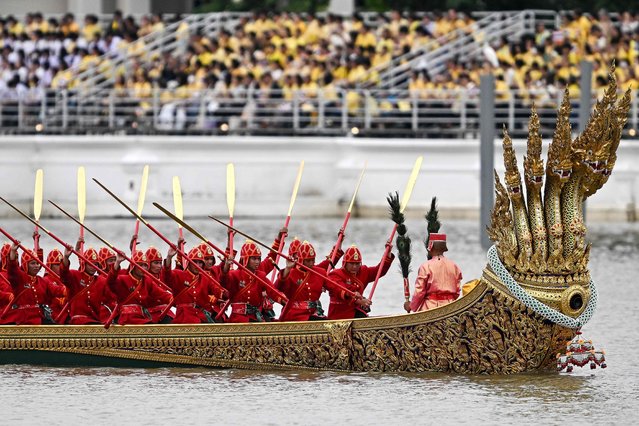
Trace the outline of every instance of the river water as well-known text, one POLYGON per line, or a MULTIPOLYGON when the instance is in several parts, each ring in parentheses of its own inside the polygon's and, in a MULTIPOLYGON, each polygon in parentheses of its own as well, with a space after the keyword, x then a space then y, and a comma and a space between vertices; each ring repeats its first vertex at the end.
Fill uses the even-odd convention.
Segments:
MULTIPOLYGON (((592 243, 590 268, 599 291, 599 303, 596 314, 584 329, 584 335, 606 351, 608 369, 578 369, 572 373, 523 374, 508 376, 475 376, 433 373, 425 374, 352 374, 328 372, 259 372, 234 370, 168 369, 59 368, 9 365, 0 366, 0 424, 167 424, 431 424, 438 423, 471 424, 483 423, 554 424, 575 422, 600 424, 631 423, 639 410, 639 370, 636 366, 639 300, 639 224, 595 224, 589 225, 589 239, 592 243)), ((479 245, 479 228, 476 222, 447 221, 441 230, 449 235, 449 255, 462 269, 465 281, 480 276, 487 257, 479 245)), ((377 264, 392 223, 388 220, 352 219, 348 227, 344 247, 356 242, 362 250, 365 264, 377 264)), ((342 221, 336 219, 293 219, 289 235, 312 241, 319 253, 328 253, 342 221)), ((394 265, 375 291, 372 315, 399 313, 404 298, 398 266, 394 265)), ((119 247, 126 247, 134 226, 129 220, 87 220, 86 224, 119 247)), ((268 243, 272 241, 280 221, 239 219, 235 222, 237 227, 268 243)), ((426 256, 421 238, 426 222, 409 219, 408 228, 413 238, 413 271, 426 256)), ((66 240, 73 240, 78 233, 71 222, 44 218, 43 224, 66 240)), ((214 242, 224 241, 224 230, 213 222, 200 219, 189 222, 214 242)), ((4 220, 1 226, 25 241, 30 239, 32 228, 26 221, 4 220)), ((140 232, 141 245, 163 247, 148 230, 140 232)), ((152 220, 159 229, 175 238, 177 231, 169 221, 152 220)), ((46 249, 53 247, 52 241, 43 235, 41 245, 46 249)), ((99 245, 93 237, 87 236, 88 245, 99 245)), ((187 236, 187 248, 197 241, 187 236)))

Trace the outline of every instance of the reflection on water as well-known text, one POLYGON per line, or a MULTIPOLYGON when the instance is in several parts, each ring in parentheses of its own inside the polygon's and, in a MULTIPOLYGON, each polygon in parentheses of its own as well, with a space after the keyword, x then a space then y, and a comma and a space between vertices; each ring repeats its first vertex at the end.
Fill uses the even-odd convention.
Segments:
MULTIPOLYGON (((598 423, 628 422, 635 417, 639 398, 639 376, 632 357, 636 353, 638 297, 639 226, 631 224, 607 225, 592 224, 589 228, 589 238, 593 243, 590 268, 598 286, 599 302, 596 314, 584 330, 585 335, 606 350, 609 368, 605 370, 579 370, 571 374, 522 374, 510 376, 465 376, 435 373, 415 374, 378 374, 322 372, 266 372, 175 368, 167 369, 57 368, 22 366, 1 366, 0 371, 1 424, 29 423, 72 424, 163 423, 192 424, 376 424, 435 423, 476 424, 481 422, 539 424, 579 421, 598 423)), ((459 263, 466 281, 479 276, 486 261, 484 251, 478 246, 479 228, 474 222, 444 222, 450 241, 449 256, 459 263)), ((389 221, 353 219, 349 225, 345 244, 358 243, 367 263, 377 263, 390 227, 389 221)), ((328 253, 342 220, 293 220, 290 234, 312 241, 320 253, 328 253)), ((400 313, 403 296, 399 275, 395 265, 376 291, 373 314, 400 313)), ((116 245, 126 247, 133 226, 130 221, 87 221, 116 245)), ((236 220, 237 226, 260 239, 270 242, 280 224, 279 220, 236 220)), ((408 228, 414 243, 414 270, 426 254, 418 232, 426 227, 419 221, 408 221, 408 228)), ((76 229, 63 220, 44 221, 45 225, 68 241, 76 237, 76 229)), ((213 241, 223 242, 224 231, 209 221, 199 220, 192 223, 213 241)), ((3 221, 3 227, 26 241, 32 232, 30 225, 21 221, 3 221)), ((141 232, 142 245, 162 246, 157 237, 141 232)), ((169 221, 157 221, 158 229, 175 236, 175 227, 169 221)), ((46 250, 53 246, 43 235, 42 243, 46 250)), ((87 236, 88 244, 96 244, 87 236)))

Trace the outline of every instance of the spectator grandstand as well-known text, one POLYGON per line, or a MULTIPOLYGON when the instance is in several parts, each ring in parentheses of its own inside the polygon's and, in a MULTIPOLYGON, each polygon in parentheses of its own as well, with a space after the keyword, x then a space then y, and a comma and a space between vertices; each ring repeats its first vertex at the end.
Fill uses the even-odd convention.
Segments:
MULTIPOLYGON (((593 97, 599 96, 608 79, 608 68, 614 60, 620 90, 639 87, 639 15, 635 13, 610 14, 603 10, 594 16, 575 11, 559 13, 543 11, 461 13, 451 10, 444 12, 357 14, 351 18, 329 15, 223 13, 167 17, 156 15, 135 17, 86 15, 81 21, 72 15, 45 17, 40 13, 0 18, 0 117, 3 132, 241 133, 261 134, 322 133, 339 134, 356 129, 361 134, 393 133, 422 137, 462 137, 477 134, 479 81, 482 72, 496 75, 496 102, 499 128, 504 121, 514 134, 525 130, 530 104, 535 103, 547 128, 554 128, 554 111, 567 87, 576 104, 579 98, 580 62, 593 62, 593 97)), ((638 113, 635 95, 628 128, 632 137, 637 126, 638 113)))

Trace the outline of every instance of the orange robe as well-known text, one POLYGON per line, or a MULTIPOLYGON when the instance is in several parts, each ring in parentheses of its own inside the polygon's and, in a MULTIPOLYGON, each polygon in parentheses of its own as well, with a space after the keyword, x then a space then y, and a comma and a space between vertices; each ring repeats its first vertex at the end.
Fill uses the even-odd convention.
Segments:
POLYGON ((461 269, 452 261, 442 256, 436 256, 421 265, 419 269, 415 285, 415 290, 411 304, 411 311, 416 312, 431 309, 448 304, 456 300, 460 293, 460 284, 462 277, 461 269))

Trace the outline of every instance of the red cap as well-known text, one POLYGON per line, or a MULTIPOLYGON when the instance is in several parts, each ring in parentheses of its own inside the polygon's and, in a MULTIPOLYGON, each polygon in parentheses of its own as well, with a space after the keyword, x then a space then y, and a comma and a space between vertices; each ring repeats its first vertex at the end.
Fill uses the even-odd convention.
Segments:
POLYGON ((295 237, 291 242, 289 248, 289 257, 292 257, 298 254, 298 251, 302 243, 295 237))
POLYGON ((11 246, 9 243, 5 243, 2 247, 0 251, 0 256, 1 270, 7 270, 7 265, 8 257, 10 252, 11 246))
POLYGON ((202 252, 199 247, 194 247, 189 251, 187 256, 189 260, 197 260, 204 261, 204 256, 202 252))
POLYGON ((202 242, 198 247, 202 253, 202 254, 205 259, 207 258, 211 258, 215 259, 215 254, 212 248, 206 243, 202 242))
POLYGON ((301 243, 299 248, 297 252, 298 257, 300 261, 311 259, 315 259, 316 255, 315 250, 311 243, 307 242, 309 241, 303 241, 305 242, 301 243))
POLYGON ((100 265, 105 270, 107 266, 106 261, 107 259, 116 257, 116 255, 113 251, 106 247, 101 247, 98 252, 98 258, 100 265))
MULTIPOLYGON (((131 258, 133 262, 134 263, 140 265, 144 264, 149 265, 148 259, 145 253, 140 250, 136 250, 133 254, 131 258)), ((130 265, 133 266, 135 265, 130 265)))
POLYGON ((145 253, 146 256, 149 263, 156 261, 162 261, 163 259, 161 254, 157 248, 153 247, 149 247, 145 253))
POLYGON ((23 270, 27 271, 28 269, 28 263, 32 260, 37 259, 37 254, 32 250, 25 250, 27 251, 23 251, 21 258, 21 265, 23 269, 23 270))
POLYGON ((446 234, 442 233, 430 233, 429 235, 428 250, 432 250, 433 243, 437 241, 446 242, 446 234))
POLYGON ((55 248, 54 249, 50 251, 47 257, 46 262, 47 266, 50 266, 56 264, 62 264, 63 254, 59 249, 55 248))
POLYGON ((242 264, 246 265, 250 257, 261 257, 261 252, 259 248, 253 241, 247 240, 241 249, 240 254, 240 260, 242 264))
POLYGON ((353 245, 347 249, 344 255, 343 260, 343 264, 348 262, 357 263, 361 263, 362 259, 362 257, 361 253, 357 247, 357 246, 353 245))
MULTIPOLYGON (((99 262, 99 259, 97 251, 93 248, 90 247, 83 253, 84 257, 90 261, 93 264, 97 266, 99 262)), ((86 262, 82 259, 80 259, 80 271, 84 271, 86 262)))

